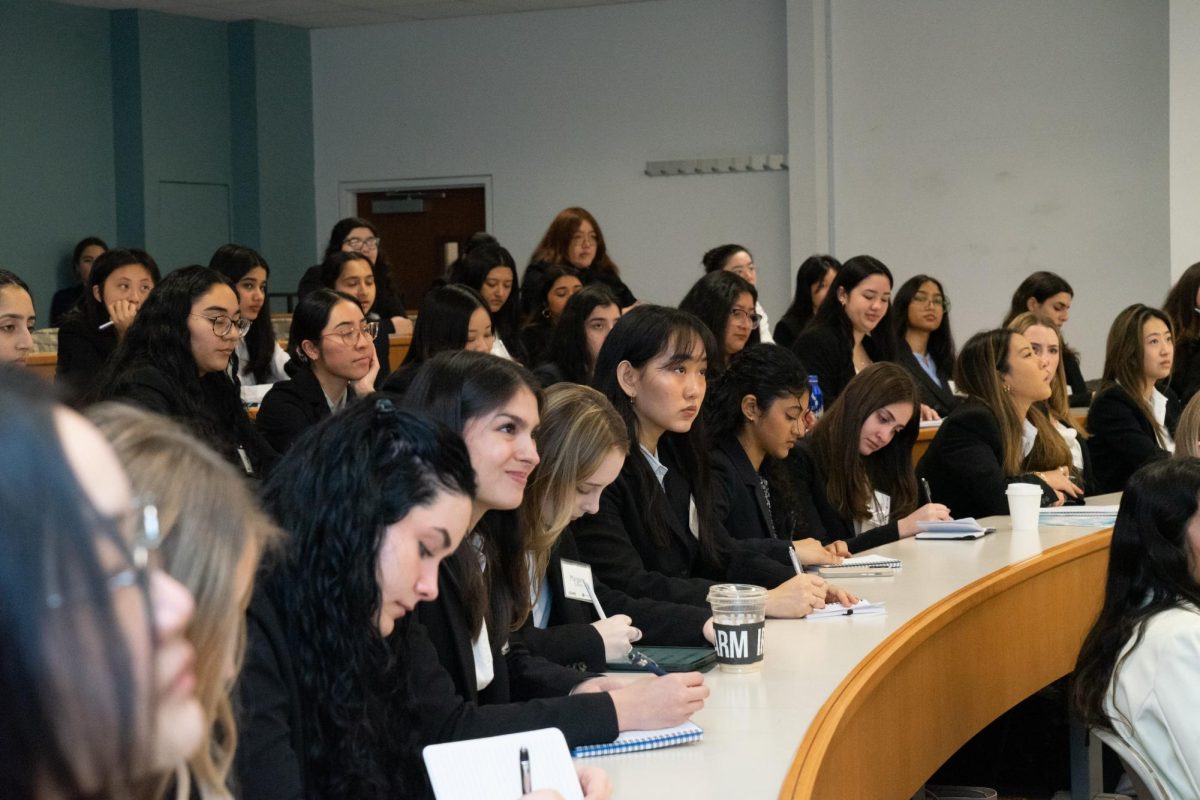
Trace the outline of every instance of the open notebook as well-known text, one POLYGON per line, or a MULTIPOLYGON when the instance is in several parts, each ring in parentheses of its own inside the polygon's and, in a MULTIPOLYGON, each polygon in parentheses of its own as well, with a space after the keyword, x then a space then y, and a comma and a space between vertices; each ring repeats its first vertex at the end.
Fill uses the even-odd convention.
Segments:
POLYGON ((893 575, 896 569, 902 567, 902 560, 873 555, 845 558, 841 564, 833 565, 821 565, 815 568, 816 572, 825 577, 839 578, 854 577, 881 577, 893 575))
POLYGON ((675 727, 649 731, 627 731, 622 733, 612 743, 581 746, 573 749, 570 754, 575 757, 589 757, 662 748, 699 740, 703 737, 703 729, 689 721, 675 727))
POLYGON ((427 746, 423 750, 423 757, 436 800, 514 800, 522 795, 520 753, 522 747, 528 751, 532 789, 554 789, 566 800, 583 800, 580 785, 563 733, 555 727, 538 730, 427 746))

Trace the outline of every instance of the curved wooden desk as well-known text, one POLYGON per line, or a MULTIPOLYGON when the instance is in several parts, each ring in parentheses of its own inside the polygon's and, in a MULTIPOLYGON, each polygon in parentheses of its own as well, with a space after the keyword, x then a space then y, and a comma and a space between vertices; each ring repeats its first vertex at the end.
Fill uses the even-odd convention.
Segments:
MULTIPOLYGON (((766 659, 761 673, 740 676, 711 671, 706 678, 713 693, 695 721, 706 730, 703 742, 663 750, 594 759, 610 773, 619 797, 742 798, 801 798, 817 800, 907 800, 958 747, 1010 707, 1071 670, 1079 645, 1096 615, 1102 596, 1110 531, 1044 526, 1038 533, 1012 534, 1004 517, 987 520, 1000 531, 976 541, 900 541, 871 552, 903 559, 904 567, 894 578, 846 579, 841 583, 867 599, 886 602, 887 616, 767 621, 766 659)), ((1092 502, 1115 504, 1113 495, 1092 502)))

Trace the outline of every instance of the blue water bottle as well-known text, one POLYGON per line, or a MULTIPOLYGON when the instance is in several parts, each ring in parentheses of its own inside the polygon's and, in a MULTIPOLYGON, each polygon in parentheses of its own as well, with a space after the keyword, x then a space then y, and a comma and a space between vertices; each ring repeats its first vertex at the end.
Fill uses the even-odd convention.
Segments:
POLYGON ((820 419, 823 413, 824 406, 823 397, 818 381, 818 376, 814 374, 809 374, 807 378, 810 390, 810 396, 809 407, 815 418, 820 419))

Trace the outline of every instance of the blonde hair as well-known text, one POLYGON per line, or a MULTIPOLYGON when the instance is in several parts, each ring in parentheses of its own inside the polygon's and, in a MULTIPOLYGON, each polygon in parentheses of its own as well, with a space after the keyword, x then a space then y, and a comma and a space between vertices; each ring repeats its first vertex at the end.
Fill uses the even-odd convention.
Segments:
POLYGON ((537 440, 541 461, 531 476, 519 514, 523 537, 527 543, 534 566, 532 577, 534 588, 544 579, 552 547, 570 522, 579 484, 598 470, 605 457, 614 450, 623 454, 629 451, 629 439, 625 422, 602 393, 589 387, 570 383, 560 383, 547 388, 539 426, 537 440))
POLYGON ((1174 457, 1200 457, 1200 393, 1197 393, 1187 404, 1182 413, 1178 422, 1174 439, 1175 443, 1174 457))
POLYGON ((280 533, 257 506, 242 478, 230 464, 172 421, 126 405, 107 403, 90 408, 88 415, 109 440, 127 472, 135 492, 156 504, 163 538, 161 548, 164 570, 185 585, 195 598, 195 613, 186 635, 195 648, 196 694, 209 728, 208 742, 189 758, 187 765, 204 800, 230 800, 232 796, 227 784, 237 743, 237 733, 224 666, 231 661, 240 669, 245 641, 245 607, 250 597, 235 598, 236 576, 241 559, 250 557, 252 574, 263 551, 277 543, 280 533))
POLYGON ((1059 346, 1060 358, 1054 375, 1051 382, 1052 392, 1046 404, 1052 419, 1075 430, 1081 438, 1087 438, 1087 432, 1077 424, 1070 413, 1069 390, 1065 370, 1065 362, 1068 351, 1059 328, 1046 317, 1032 312, 1023 312, 1012 319, 1007 326, 1010 330, 1024 335, 1029 328, 1036 326, 1048 328, 1055 333, 1059 346))

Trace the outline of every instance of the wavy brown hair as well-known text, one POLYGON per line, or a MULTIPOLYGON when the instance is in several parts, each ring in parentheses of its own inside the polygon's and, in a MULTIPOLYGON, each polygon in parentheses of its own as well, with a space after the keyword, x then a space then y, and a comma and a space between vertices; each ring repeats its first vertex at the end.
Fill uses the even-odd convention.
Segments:
POLYGON ((1105 360, 1100 389, 1115 385, 1124 389, 1133 399, 1138 409, 1155 432, 1160 446, 1165 442, 1165 432, 1155 419, 1150 404, 1145 397, 1142 388, 1145 383, 1143 330, 1146 323, 1156 318, 1166 324, 1169 334, 1173 337, 1174 329, 1169 317, 1163 311, 1138 303, 1129 306, 1120 312, 1112 324, 1107 338, 1105 360))
POLYGON ((609 275, 619 275, 619 269, 608 255, 605 240, 599 224, 591 213, 580 207, 569 207, 559 212, 550 225, 530 258, 530 263, 542 262, 552 265, 569 265, 568 254, 572 236, 576 233, 584 221, 590 223, 597 236, 596 252, 590 268, 609 275))
POLYGON ((1052 419, 1075 430, 1081 438, 1087 438, 1087 432, 1076 423, 1070 412, 1069 396, 1070 388, 1067 382, 1065 370, 1065 356, 1067 349, 1059 328, 1050 320, 1032 312, 1023 312, 1012 319, 1006 327, 1014 332, 1024 334, 1030 327, 1041 326, 1054 331, 1060 348, 1059 362, 1051 382, 1052 389, 1050 398, 1045 403, 1052 419))

